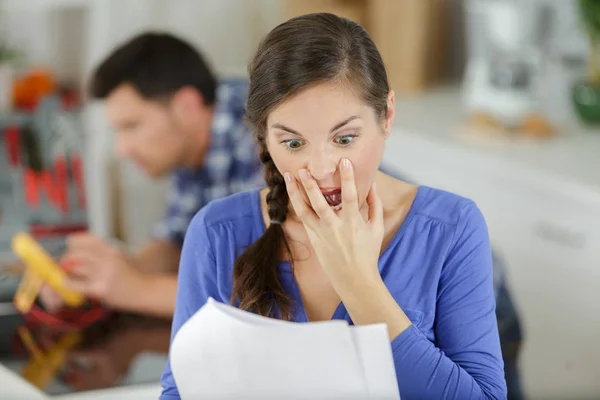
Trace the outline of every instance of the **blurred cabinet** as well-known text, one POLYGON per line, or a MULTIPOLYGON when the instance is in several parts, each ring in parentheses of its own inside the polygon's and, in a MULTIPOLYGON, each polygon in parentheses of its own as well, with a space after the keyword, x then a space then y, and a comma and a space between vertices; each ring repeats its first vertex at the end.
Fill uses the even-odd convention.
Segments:
POLYGON ((285 0, 284 13, 285 18, 316 12, 327 12, 346 17, 362 25, 370 34, 377 46, 387 67, 390 85, 397 93, 408 94, 419 92, 441 80, 444 70, 444 44, 448 18, 447 10, 450 2, 437 0, 285 0))
POLYGON ((536 143, 475 144, 463 142, 453 135, 461 115, 458 91, 429 95, 419 101, 398 103, 396 130, 388 141, 385 160, 418 183, 447 190, 475 200, 485 216, 494 248, 506 262, 509 282, 522 322, 525 336, 520 363, 524 387, 528 399, 567 398, 596 398, 600 392, 600 348, 597 344, 600 333, 600 307, 597 302, 600 291, 600 177, 587 173, 588 169, 600 172, 600 161, 590 149, 600 149, 600 137, 592 132, 578 132, 550 142, 536 143), (429 116, 433 109, 437 118, 432 120, 429 116), (564 173, 558 173, 560 165, 564 165, 564 173))

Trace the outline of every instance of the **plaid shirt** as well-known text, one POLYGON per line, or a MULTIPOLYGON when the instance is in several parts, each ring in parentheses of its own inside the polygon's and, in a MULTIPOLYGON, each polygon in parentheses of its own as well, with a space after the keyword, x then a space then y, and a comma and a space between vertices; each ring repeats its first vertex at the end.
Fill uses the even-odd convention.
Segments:
POLYGON ((250 130, 243 120, 248 92, 248 83, 244 80, 223 80, 217 90, 211 135, 211 143, 206 155, 203 166, 199 170, 180 169, 174 172, 168 196, 165 216, 153 229, 152 236, 157 239, 168 240, 181 245, 188 226, 195 214, 210 201, 242 191, 265 186, 264 182, 262 166, 258 156, 258 151, 250 130))

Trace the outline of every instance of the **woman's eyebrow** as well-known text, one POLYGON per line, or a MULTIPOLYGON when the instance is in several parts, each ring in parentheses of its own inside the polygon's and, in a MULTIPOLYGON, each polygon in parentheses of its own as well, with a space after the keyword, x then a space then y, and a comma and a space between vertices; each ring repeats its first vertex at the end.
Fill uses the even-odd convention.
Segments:
POLYGON ((330 133, 334 133, 334 132, 347 124, 352 121, 356 119, 359 119, 360 117, 356 115, 349 117, 342 121, 336 124, 330 131, 330 133))
POLYGON ((279 129, 298 136, 301 136, 301 134, 294 130, 282 124, 278 123, 273 123, 275 124, 271 125, 271 129, 279 129))
MULTIPOLYGON (((302 136, 299 132, 280 123, 273 123, 275 124, 271 125, 271 129, 279 129, 284 131, 301 137, 302 136)), ((356 115, 349 117, 342 121, 336 124, 330 131, 330 133, 333 133, 355 119, 360 119, 360 117, 356 115)))

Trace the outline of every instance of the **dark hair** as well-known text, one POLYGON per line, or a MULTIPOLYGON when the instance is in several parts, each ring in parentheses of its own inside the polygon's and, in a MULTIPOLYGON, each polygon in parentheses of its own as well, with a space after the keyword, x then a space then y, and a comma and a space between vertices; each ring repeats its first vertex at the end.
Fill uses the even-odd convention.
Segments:
MULTIPOLYGON (((365 29, 353 21, 327 13, 315 13, 294 18, 276 27, 263 39, 249 67, 250 83, 246 117, 253 129, 260 151, 260 157, 265 169, 265 178, 269 191, 267 198, 269 218, 283 223, 287 217, 289 200, 283 177, 274 164, 266 146, 267 118, 273 108, 303 90, 322 83, 334 83, 343 85, 352 90, 367 104, 371 106, 379 119, 383 120, 387 113, 388 81, 383 61, 374 43, 365 29)), ((290 320, 292 303, 281 282, 279 274, 279 263, 284 249, 293 264, 291 249, 281 224, 270 224, 265 233, 237 259, 234 268, 234 281, 231 303, 239 302, 239 308, 262 315, 290 320)))
POLYGON ((201 54, 185 41, 172 35, 165 33, 148 32, 137 36, 120 46, 107 57, 96 69, 91 79, 90 92, 93 98, 104 99, 114 90, 122 84, 127 83, 133 85, 140 94, 147 99, 164 100, 169 98, 178 90, 186 86, 194 87, 200 92, 206 105, 211 105, 215 102, 216 80, 201 54))

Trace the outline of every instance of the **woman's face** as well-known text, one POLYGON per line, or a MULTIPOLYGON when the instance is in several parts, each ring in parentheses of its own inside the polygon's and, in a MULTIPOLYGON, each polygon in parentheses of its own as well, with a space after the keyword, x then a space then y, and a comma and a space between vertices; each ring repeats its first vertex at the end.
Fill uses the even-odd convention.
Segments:
MULTIPOLYGON (((319 186, 325 197, 334 210, 340 210, 341 194, 340 165, 342 158, 348 158, 352 162, 360 206, 364 203, 382 158, 385 140, 389 135, 394 115, 394 95, 391 91, 387 102, 387 118, 383 122, 377 117, 373 108, 363 102, 348 89, 340 85, 322 84, 306 90, 276 107, 270 114, 267 121, 267 146, 276 167, 281 173, 290 172, 300 181, 298 170, 306 169, 319 186)), ((309 203, 305 193, 305 200, 309 203)))

